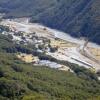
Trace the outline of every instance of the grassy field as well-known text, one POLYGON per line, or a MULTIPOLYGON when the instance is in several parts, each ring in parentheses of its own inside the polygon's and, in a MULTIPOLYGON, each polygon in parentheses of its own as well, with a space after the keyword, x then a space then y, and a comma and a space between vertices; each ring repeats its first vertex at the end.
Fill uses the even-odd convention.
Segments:
POLYGON ((51 40, 51 44, 50 42, 51 46, 56 46, 60 48, 64 48, 75 47, 78 45, 70 42, 69 42, 59 39, 57 40, 51 40))

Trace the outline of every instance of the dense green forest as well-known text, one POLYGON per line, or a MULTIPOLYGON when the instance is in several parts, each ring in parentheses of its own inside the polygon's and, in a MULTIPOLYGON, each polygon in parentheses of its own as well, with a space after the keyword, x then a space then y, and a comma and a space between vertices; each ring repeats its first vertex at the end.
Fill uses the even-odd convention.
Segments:
MULTIPOLYGON (((12 37, 9 35, 4 35, 0 34, 0 100, 100 100, 100 81, 97 80, 97 75, 94 73, 82 67, 77 66, 79 65, 72 64, 68 62, 59 61, 43 54, 40 54, 36 53, 36 48, 33 47, 35 46, 29 45, 25 46, 16 44, 16 43, 11 40, 12 37), (62 63, 68 66, 70 66, 70 68, 74 70, 74 73, 69 72, 59 71, 55 69, 51 69, 45 66, 35 66, 32 64, 28 64, 20 60, 16 57, 16 54, 19 52, 31 54, 29 53, 35 54, 41 59, 45 59, 54 60, 57 62, 62 63)), ((8 30, 7 28, 3 28, 2 26, 2 29, 8 30)))
POLYGON ((9 18, 20 17, 26 16, 31 17, 31 21, 41 23, 52 28, 56 28, 56 29, 64 31, 68 33, 73 36, 78 37, 85 37, 89 39, 89 40, 97 43, 100 44, 100 9, 99 4, 100 6, 100 0, 0 0, 0 12, 5 12, 6 14, 5 18, 11 17, 9 18))

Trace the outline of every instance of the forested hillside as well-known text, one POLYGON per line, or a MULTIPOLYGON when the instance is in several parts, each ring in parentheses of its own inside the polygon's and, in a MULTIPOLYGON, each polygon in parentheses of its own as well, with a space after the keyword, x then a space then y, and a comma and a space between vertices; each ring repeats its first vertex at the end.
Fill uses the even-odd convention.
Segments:
POLYGON ((6 12, 7 14, 7 16, 13 17, 13 16, 17 17, 30 16, 34 16, 38 14, 42 13, 49 8, 50 8, 56 4, 56 0, 12 0, 14 1, 10 0, 0 0, 0 8, 1 12, 6 12))
POLYGON ((100 9, 99 4, 100 6, 100 0, 0 0, 0 11, 2 12, 6 12, 6 17, 16 17, 29 16, 33 19, 30 21, 34 22, 38 22, 46 25, 50 27, 58 29, 66 32, 72 35, 72 36, 79 37, 85 36, 86 37, 90 40, 100 44, 100 24, 100 9))
POLYGON ((28 16, 32 17, 32 22, 38 22, 46 25, 50 27, 58 29, 66 32, 72 35, 72 36, 79 37, 85 36, 86 37, 90 40, 100 44, 100 24, 100 9, 99 4, 100 6, 100 1, 98 0, 12 0, 0 0, 0 11, 2 12, 6 12, 6 17, 17 17, 28 16))

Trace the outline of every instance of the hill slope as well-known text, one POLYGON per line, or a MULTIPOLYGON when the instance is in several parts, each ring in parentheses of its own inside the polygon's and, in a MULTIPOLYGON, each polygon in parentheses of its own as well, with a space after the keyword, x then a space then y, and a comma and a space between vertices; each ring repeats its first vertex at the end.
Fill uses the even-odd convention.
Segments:
MULTIPOLYGON (((72 36, 76 36, 78 37, 83 36, 87 37, 91 40, 100 44, 100 32, 99 34, 100 30, 100 11, 99 4, 100 6, 100 1, 96 0, 95 1, 93 0, 70 0, 72 1, 66 0, 68 1, 64 0, 63 1, 59 1, 59 3, 55 8, 51 9, 49 10, 51 11, 47 11, 44 13, 39 15, 38 22, 41 22, 53 28, 56 28, 64 31, 71 34, 72 36)), ((37 16, 36 17, 37 19, 37 16)))
MULTIPOLYGON (((35 51, 34 50, 33 45, 28 46, 30 45, 25 46, 20 44, 16 44, 16 43, 12 41, 11 36, 7 35, 2 35, 0 32, 0 100, 100 100, 100 81, 97 80, 97 75, 92 72, 77 65, 69 63, 71 67, 74 71, 75 73, 59 71, 55 69, 51 69, 45 66, 38 66, 21 61, 23 60, 18 59, 16 55, 20 52, 29 54, 29 50, 35 51)), ((5 28, 1 30, 9 30, 5 28)))
POLYGON ((38 22, 46 25, 50 27, 58 29, 66 32, 72 35, 73 36, 79 37, 84 36, 89 38, 89 40, 93 41, 100 44, 100 24, 100 9, 99 4, 100 6, 100 1, 98 0, 62 0, 27 0, 29 1, 21 0, 13 0, 15 1, 9 0, 0 0, 0 6, 3 11, 7 12, 7 16, 18 16, 16 17, 23 16, 31 16, 32 18, 32 22, 38 22))
POLYGON ((9 17, 13 16, 17 17, 28 16, 36 15, 51 7, 55 4, 56 4, 56 0, 49 0, 51 1, 47 0, 20 0, 22 1, 18 0, 12 0, 14 1, 10 0, 0 0, 0 9, 3 13, 3 11, 7 13, 7 16, 11 16, 9 17))

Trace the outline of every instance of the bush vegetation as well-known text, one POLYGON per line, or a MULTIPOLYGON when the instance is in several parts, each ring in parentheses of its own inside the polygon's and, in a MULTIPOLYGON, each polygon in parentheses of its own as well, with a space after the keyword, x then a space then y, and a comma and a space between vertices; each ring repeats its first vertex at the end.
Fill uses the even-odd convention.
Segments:
POLYGON ((40 53, 40 54, 37 53, 36 55, 40 57, 42 58, 40 59, 47 59, 52 61, 54 60, 55 61, 69 66, 73 69, 75 73, 67 72, 60 71, 55 69, 51 69, 45 66, 35 66, 32 64, 28 64, 20 60, 16 57, 17 52, 34 53, 33 51, 37 52, 36 51, 32 46, 25 46, 19 45, 13 42, 12 41, 9 37, 9 36, 0 35, 0 100, 100 100, 100 81, 98 81, 96 75, 91 72, 88 70, 82 67, 77 66, 79 65, 72 64, 68 62, 60 61, 55 59, 50 56, 45 55, 40 53))

